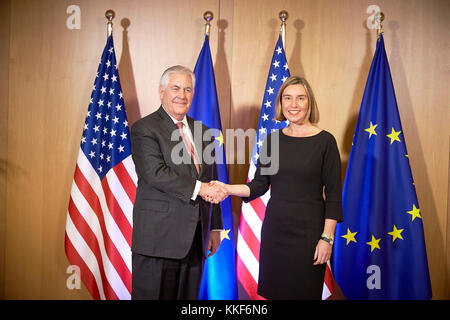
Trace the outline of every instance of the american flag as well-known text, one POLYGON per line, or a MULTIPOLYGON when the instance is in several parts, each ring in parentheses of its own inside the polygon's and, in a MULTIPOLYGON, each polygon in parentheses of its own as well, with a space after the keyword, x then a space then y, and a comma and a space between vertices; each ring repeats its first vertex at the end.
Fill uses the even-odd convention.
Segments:
MULTIPOLYGON (((239 224, 237 243, 237 269, 238 279, 248 295, 253 300, 264 299, 257 294, 257 289, 259 269, 260 236, 262 224, 265 214, 266 206, 270 198, 270 190, 261 197, 247 203, 242 202, 241 216, 239 224)), ((288 124, 288 120, 281 122, 274 119, 276 114, 275 105, 277 94, 282 84, 290 75, 282 43, 281 36, 279 36, 272 58, 265 89, 261 111, 257 129, 255 142, 252 154, 252 158, 249 169, 247 181, 251 181, 254 177, 257 161, 259 157, 260 150, 267 135, 274 131, 284 128, 288 124)), ((331 273, 330 267, 328 262, 326 270, 323 293, 322 298, 325 299, 331 295, 333 291, 333 279, 331 273)))
POLYGON ((69 262, 79 268, 81 279, 94 299, 131 299, 131 257, 132 213, 136 190, 137 179, 131 155, 131 146, 129 138, 129 130, 114 49, 112 34, 107 41, 96 76, 85 122, 69 202, 65 234, 65 249, 69 262))

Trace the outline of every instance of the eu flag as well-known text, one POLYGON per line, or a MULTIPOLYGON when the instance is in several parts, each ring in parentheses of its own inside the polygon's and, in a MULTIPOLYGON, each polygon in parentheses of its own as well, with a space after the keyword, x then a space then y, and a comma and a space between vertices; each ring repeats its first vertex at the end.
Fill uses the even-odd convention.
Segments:
MULTIPOLYGON (((212 129, 215 137, 215 144, 217 163, 218 177, 221 182, 228 184, 227 166, 225 161, 224 140, 222 132, 219 107, 215 82, 215 79, 209 44, 209 36, 205 35, 205 40, 194 70, 196 80, 193 100, 188 115, 212 129)), ((235 247, 231 203, 229 196, 221 203, 224 229, 221 234, 221 238, 222 242, 217 252, 211 257, 206 260, 202 282, 199 297, 200 300, 235 300, 237 297, 237 289, 235 265, 235 247)))
POLYGON ((334 249, 333 271, 336 280, 347 299, 431 299, 431 289, 422 221, 422 212, 418 202, 399 114, 389 67, 384 45, 383 35, 380 35, 368 77, 359 113, 344 184, 343 197, 344 223, 338 224, 334 249))

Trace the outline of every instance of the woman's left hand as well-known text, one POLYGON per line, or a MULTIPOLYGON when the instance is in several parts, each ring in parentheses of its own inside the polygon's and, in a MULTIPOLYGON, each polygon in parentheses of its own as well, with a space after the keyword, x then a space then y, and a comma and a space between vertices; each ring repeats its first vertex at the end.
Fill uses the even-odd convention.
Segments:
POLYGON ((314 256, 313 260, 315 261, 313 265, 317 265, 326 263, 330 258, 331 257, 332 249, 332 245, 331 245, 327 242, 323 240, 319 240, 315 250, 314 256))

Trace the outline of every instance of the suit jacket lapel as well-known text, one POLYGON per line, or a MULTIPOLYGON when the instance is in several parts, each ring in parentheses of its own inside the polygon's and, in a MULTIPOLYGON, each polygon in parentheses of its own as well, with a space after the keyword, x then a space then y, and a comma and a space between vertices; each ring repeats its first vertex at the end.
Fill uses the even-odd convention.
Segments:
POLYGON ((169 138, 169 140, 172 135, 172 132, 176 129, 178 129, 176 125, 174 124, 172 120, 163 108, 161 105, 160 107, 157 111, 157 112, 161 118, 162 122, 161 123, 161 127, 165 132, 168 136, 169 138))
MULTIPOLYGON (((183 143, 181 137, 179 141, 172 141, 171 138, 172 134, 174 130, 178 130, 178 128, 173 121, 169 116, 162 106, 157 110, 157 112, 161 118, 161 128, 164 132, 164 133, 167 137, 168 143, 174 147, 179 143, 183 143)), ((190 164, 182 164, 190 173, 192 177, 198 178, 198 175, 194 164, 191 160, 190 164)), ((186 148, 184 152, 188 152, 186 148)), ((192 133, 192 128, 191 131, 192 133)))

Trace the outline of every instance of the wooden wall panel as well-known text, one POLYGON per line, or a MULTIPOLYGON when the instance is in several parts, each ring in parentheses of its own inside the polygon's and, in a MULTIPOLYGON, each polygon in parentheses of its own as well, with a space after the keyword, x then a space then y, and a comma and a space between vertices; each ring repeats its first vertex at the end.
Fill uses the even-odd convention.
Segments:
MULTIPOLYGON (((76 1, 81 10, 81 30, 66 29, 67 7, 74 3, 68 0, 17 0, 11 2, 10 19, 7 11, 2 10, 1 22, 9 26, 5 35, 0 36, 2 47, 0 63, 8 67, 9 75, 1 74, 0 82, 9 78, 7 93, 10 103, 0 111, 8 117, 0 123, 0 161, 6 162, 6 172, 0 171, 0 195, 6 195, 5 214, 0 215, 0 247, 0 290, 7 299, 90 299, 87 289, 67 290, 66 285, 68 261, 65 256, 63 243, 66 212, 82 128, 99 59, 106 40, 106 23, 104 12, 110 8, 115 10, 114 37, 121 82, 130 124, 153 111, 159 106, 157 87, 160 75, 165 68, 174 64, 183 64, 193 68, 203 42, 203 12, 210 9, 214 14, 210 42, 216 77, 223 128, 256 128, 269 65, 280 26, 278 14, 283 9, 289 12, 287 23, 287 55, 291 73, 306 76, 314 89, 321 114, 320 126, 334 134, 340 147, 344 176, 357 116, 375 46, 376 31, 366 29, 368 0, 286 0, 274 2, 267 0, 229 0, 151 1, 129 0, 76 1), (10 49, 3 49, 10 40, 10 49)), ((378 4, 385 13, 385 42, 423 218, 434 297, 439 299, 450 298, 449 199, 449 114, 448 110, 450 3, 445 0, 419 1, 399 0, 379 0, 378 4)), ((246 180, 248 165, 229 164, 230 182, 240 183, 246 180)), ((232 199, 236 226, 240 213, 240 199, 232 199)))
POLYGON ((10 1, 2 1, 0 4, 0 43, 2 44, 0 47, 0 300, 4 298, 5 268, 5 249, 6 215, 6 201, 7 203, 6 190, 7 186, 6 179, 6 175, 8 156, 8 122, 9 88, 9 59, 10 37, 10 1))
MULTIPOLYGON (((83 124, 99 60, 106 41, 106 26, 105 11, 110 8, 115 9, 114 32, 116 53, 126 106, 131 123, 160 107, 157 87, 162 70, 174 64, 183 64, 193 68, 203 43, 204 24, 203 11, 210 10, 218 14, 219 2, 214 0, 180 2, 175 0, 167 1, 76 1, 81 10, 81 30, 70 30, 66 28, 66 9, 73 1, 46 0, 42 1, 12 1, 11 25, 10 98, 8 124, 8 172, 6 245, 5 296, 9 299, 68 299, 90 298, 86 290, 67 290, 66 285, 68 262, 64 253, 64 231, 68 202, 83 124)), ((218 28, 214 23, 212 30, 211 48, 214 57, 216 52, 218 28)))

